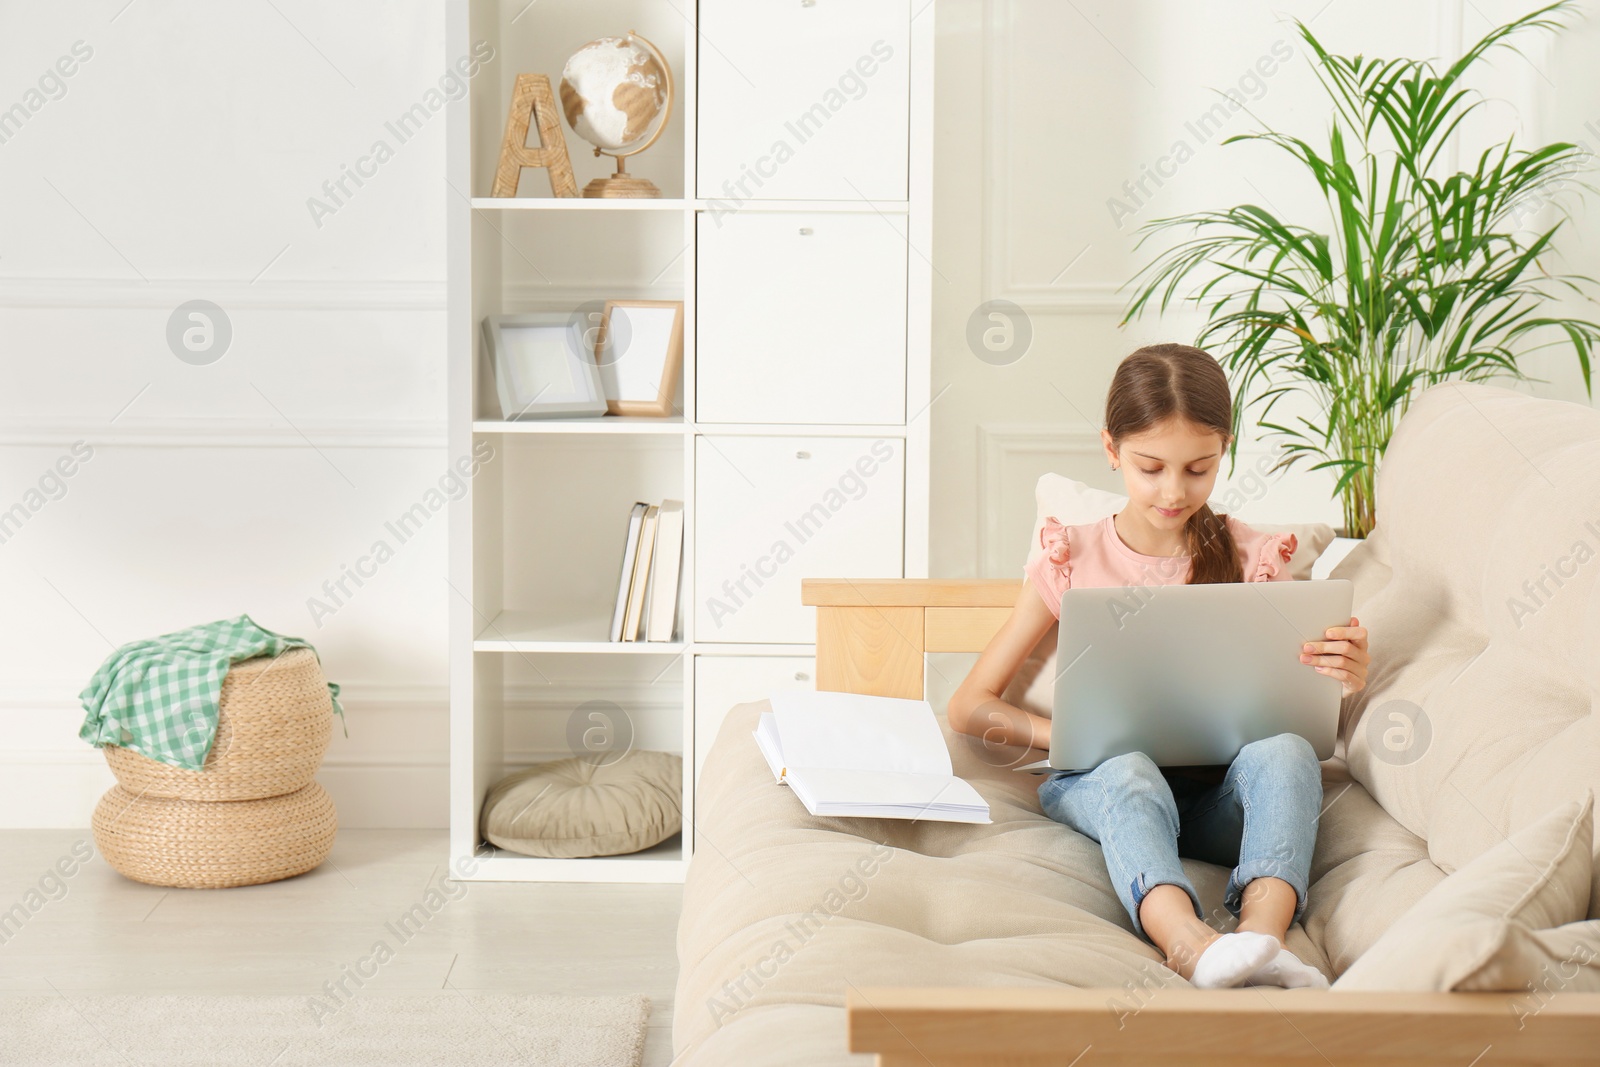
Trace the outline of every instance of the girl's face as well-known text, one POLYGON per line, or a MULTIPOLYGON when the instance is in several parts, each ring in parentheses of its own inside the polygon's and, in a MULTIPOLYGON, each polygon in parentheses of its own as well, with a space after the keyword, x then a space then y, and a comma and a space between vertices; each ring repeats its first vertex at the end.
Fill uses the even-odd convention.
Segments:
POLYGON ((1102 438, 1109 460, 1120 467, 1129 499, 1128 509, 1156 529, 1179 530, 1210 497, 1226 446, 1221 434, 1174 417, 1142 434, 1124 439, 1120 448, 1115 447, 1108 432, 1102 429, 1102 438))

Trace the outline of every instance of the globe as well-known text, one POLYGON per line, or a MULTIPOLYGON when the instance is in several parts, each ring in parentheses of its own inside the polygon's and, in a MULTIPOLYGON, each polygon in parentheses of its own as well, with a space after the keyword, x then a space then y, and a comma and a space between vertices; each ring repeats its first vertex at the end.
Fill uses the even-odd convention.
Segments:
POLYGON ((670 97, 670 76, 658 51, 632 33, 624 37, 603 37, 584 46, 566 61, 559 88, 564 114, 573 131, 600 151, 619 156, 641 150, 655 121, 666 112, 670 97))

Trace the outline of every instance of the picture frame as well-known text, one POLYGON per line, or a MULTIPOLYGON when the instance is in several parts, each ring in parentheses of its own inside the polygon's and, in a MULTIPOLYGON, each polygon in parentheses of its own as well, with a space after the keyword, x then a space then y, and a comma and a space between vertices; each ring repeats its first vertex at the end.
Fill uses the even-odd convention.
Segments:
POLYGON ((547 418, 599 417, 607 413, 607 403, 598 367, 587 347, 582 320, 571 312, 549 311, 487 315, 483 321, 485 339, 503 419, 510 421, 547 418))
POLYGON ((684 301, 630 299, 606 301, 595 340, 594 361, 600 373, 608 413, 618 415, 669 417, 680 414, 674 407, 682 364, 684 301))

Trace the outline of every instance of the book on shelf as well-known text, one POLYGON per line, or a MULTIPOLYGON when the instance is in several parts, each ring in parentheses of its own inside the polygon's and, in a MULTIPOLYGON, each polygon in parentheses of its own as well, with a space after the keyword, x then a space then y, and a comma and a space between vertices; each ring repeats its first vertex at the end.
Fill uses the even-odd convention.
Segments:
POLYGON ((783 690, 769 696, 773 711, 763 712, 753 735, 778 784, 788 785, 812 815, 869 817, 978 823, 992 823, 988 804, 971 784, 953 774, 952 760, 931 706, 927 701, 822 691, 783 690))
POLYGON ((649 505, 644 502, 635 502, 632 506, 629 520, 616 601, 610 629, 610 640, 614 642, 623 640, 623 626, 626 615, 638 543, 645 513, 649 505))
POLYGON ((624 623, 623 641, 636 641, 643 610, 644 598, 654 545, 659 506, 649 503, 644 514, 634 560, 634 565, 624 623))
POLYGON ((651 569, 646 626, 646 639, 650 641, 672 641, 679 597, 684 529, 683 501, 668 499, 660 503, 654 558, 651 569))
POLYGON ((610 641, 671 641, 674 629, 678 604, 684 527, 682 501, 669 499, 657 504, 637 500, 631 507, 610 632, 610 641))

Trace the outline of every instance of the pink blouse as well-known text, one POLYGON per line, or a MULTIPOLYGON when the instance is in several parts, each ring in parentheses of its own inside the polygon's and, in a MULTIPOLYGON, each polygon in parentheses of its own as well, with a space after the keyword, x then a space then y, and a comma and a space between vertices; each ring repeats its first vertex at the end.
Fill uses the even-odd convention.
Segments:
MULTIPOLYGON (((1133 551, 1116 532, 1112 514, 1095 523, 1067 527, 1049 516, 1040 532, 1040 546, 1045 550, 1026 563, 1025 574, 1058 619, 1062 594, 1070 586, 1087 587, 1185 584, 1190 573, 1190 555, 1152 556, 1133 551)), ((1293 579, 1287 564, 1298 543, 1295 534, 1258 531, 1229 515, 1225 518, 1238 548, 1244 581, 1280 581, 1293 579)))

